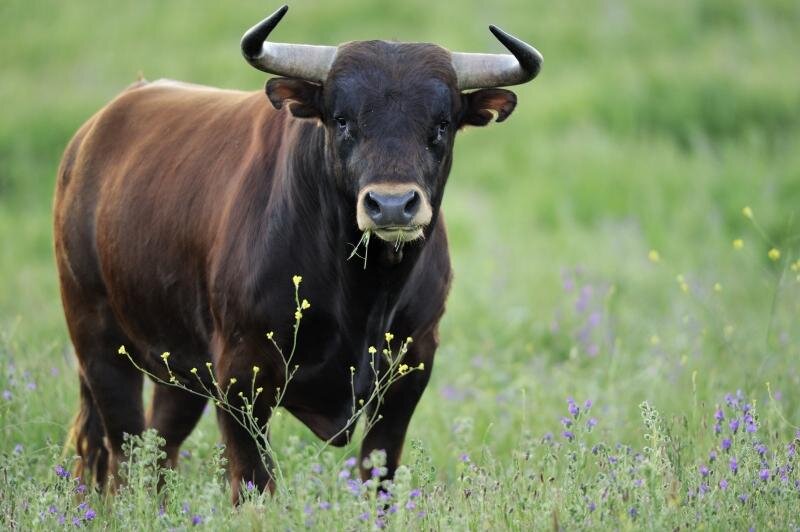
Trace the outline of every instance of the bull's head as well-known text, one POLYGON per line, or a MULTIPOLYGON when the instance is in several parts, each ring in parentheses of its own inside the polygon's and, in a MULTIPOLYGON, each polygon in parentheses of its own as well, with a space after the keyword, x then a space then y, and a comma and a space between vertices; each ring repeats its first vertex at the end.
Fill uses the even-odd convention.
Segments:
POLYGON ((495 117, 498 122, 505 120, 516 106, 515 93, 495 87, 519 84, 532 80, 540 71, 542 56, 536 49, 493 26, 489 29, 512 54, 452 53, 436 45, 364 41, 348 43, 337 47, 274 43, 265 40, 289 8, 284 6, 248 31, 242 39, 242 51, 248 62, 256 68, 283 77, 270 79, 265 90, 276 109, 287 105, 295 117, 319 120, 326 127, 327 147, 339 188, 356 202, 355 220, 360 230, 374 233, 384 240, 396 243, 422 238, 438 211, 451 162, 455 131, 467 125, 484 126, 495 117))

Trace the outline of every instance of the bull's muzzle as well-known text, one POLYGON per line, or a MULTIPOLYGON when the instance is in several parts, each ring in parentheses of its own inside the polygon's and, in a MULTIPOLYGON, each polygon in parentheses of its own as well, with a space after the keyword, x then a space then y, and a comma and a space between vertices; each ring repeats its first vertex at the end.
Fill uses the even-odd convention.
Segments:
POLYGON ((364 187, 359 194, 357 204, 357 222, 360 230, 373 232, 382 239, 394 243, 411 241, 422 237, 424 227, 430 223, 432 212, 429 200, 423 190, 415 184, 393 184, 375 184, 364 187))

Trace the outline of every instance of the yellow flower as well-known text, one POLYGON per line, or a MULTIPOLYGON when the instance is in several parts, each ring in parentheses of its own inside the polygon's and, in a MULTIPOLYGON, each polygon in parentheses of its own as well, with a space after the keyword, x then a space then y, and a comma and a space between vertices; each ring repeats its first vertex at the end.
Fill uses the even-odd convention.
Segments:
POLYGON ((170 355, 170 353, 168 352, 164 352, 163 354, 162 352, 161 358, 165 361, 167 360, 170 355))
POLYGON ((418 365, 417 369, 422 370, 426 369, 425 368, 424 362, 423 364, 422 362, 418 365))
POLYGON ((654 249, 650 250, 648 254, 648 258, 651 262, 656 263, 660 261, 660 255, 658 251, 654 249))
POLYGON ((177 380, 175 376, 173 374, 169 379, 171 383, 176 384, 177 384, 177 380))
POLYGON ((374 354, 378 351, 377 350, 374 346, 370 346, 368 349, 369 354, 374 354))
POLYGON ((746 206, 742 209, 742 213, 746 218, 751 219, 753 218, 753 211, 750 206, 746 206))
POLYGON ((197 369, 196 367, 192 367, 190 371, 192 374, 196 374, 198 370, 197 369))
POLYGON ((260 371, 260 368, 257 366, 253 366, 253 373, 256 374, 260 371))
POLYGON ((713 285, 714 292, 721 292, 722 290, 722 285, 718 282, 713 285))
POLYGON ((303 299, 301 303, 301 309, 305 310, 309 308, 311 306, 307 299, 303 299))
POLYGON ((776 248, 773 248, 769 250, 768 255, 769 259, 773 261, 777 261, 779 260, 781 255, 780 250, 776 248))
POLYGON ((740 239, 735 239, 732 244, 734 249, 737 250, 741 250, 744 246, 744 242, 743 240, 739 238, 740 239))
POLYGON ((300 320, 302 317, 302 312, 299 310, 297 310, 294 315, 296 320, 300 320))
POLYGON ((299 287, 300 284, 302 280, 302 276, 298 275, 294 275, 292 279, 293 283, 296 286, 294 287, 299 287))
POLYGON ((364 399, 359 399, 358 404, 359 402, 359 405, 363 406, 364 404, 364 399))
POLYGON ((272 340, 274 335, 274 332, 271 331, 267 333, 266 336, 268 340, 272 340))
POLYGON ((237 381, 238 380, 234 377, 230 378, 230 381, 229 381, 231 385, 236 383, 237 381))
POLYGON ((350 366, 350 368, 349 368, 352 375, 355 371, 355 367, 354 366, 350 366))
POLYGON ((399 373, 402 374, 406 373, 408 371, 409 367, 407 364, 401 364, 398 368, 399 373))
POLYGON ((259 394, 263 391, 263 387, 259 387, 256 389, 256 393, 259 394))
POLYGON ((211 369, 212 365, 212 363, 210 362, 206 362, 206 367, 209 369, 211 369))
POLYGON ((406 344, 411 344, 413 342, 413 338, 410 336, 409 335, 406 339, 406 344))
POLYGON ((385 336, 386 342, 391 342, 391 341, 394 337, 394 335, 392 333, 388 332, 384 334, 386 335, 385 336))
POLYGON ((118 353, 122 355, 127 355, 127 353, 126 349, 124 345, 121 345, 119 348, 118 353))

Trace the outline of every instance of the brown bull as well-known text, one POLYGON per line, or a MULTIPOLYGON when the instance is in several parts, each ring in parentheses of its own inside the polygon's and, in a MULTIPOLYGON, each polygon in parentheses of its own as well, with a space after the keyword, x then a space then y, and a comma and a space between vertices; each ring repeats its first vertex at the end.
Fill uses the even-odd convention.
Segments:
MULTIPOLYGON (((245 34, 241 50, 255 67, 282 76, 268 80, 265 94, 222 90, 168 81, 134 84, 82 125, 67 148, 59 170, 55 203, 55 248, 65 315, 80 367, 80 409, 74 427, 81 474, 102 482, 118 468, 123 437, 153 426, 165 439, 169 464, 175 464, 178 450, 201 416, 206 400, 174 387, 156 384, 150 411, 143 412, 143 375, 116 351, 124 344, 137 364, 166 380, 161 353, 169 350, 171 370, 182 381, 191 383, 190 369, 211 362, 218 383, 238 379, 230 395, 250 389, 253 365, 261 366, 256 385, 265 388, 254 408, 263 421, 270 415, 275 390, 285 385, 280 355, 263 336, 270 330, 283 346, 291 341, 294 301, 291 275, 303 275, 302 295, 313 303, 305 314, 294 360, 299 367, 281 404, 320 437, 343 445, 355 398, 368 397, 374 384, 367 347, 380 343, 386 331, 413 338, 405 363, 425 366, 394 383, 378 407, 381 420, 364 435, 362 458, 375 449, 386 450, 388 477, 396 470, 409 420, 429 378, 451 273, 441 202, 450 167, 456 130, 468 125, 480 126, 507 118, 517 104, 513 92, 492 87, 527 82, 538 73, 542 58, 534 48, 491 26, 491 30, 513 55, 452 53, 436 45, 365 41, 333 47, 272 43, 265 40, 286 11, 284 7, 245 34), (365 231, 378 237, 367 240, 368 262, 347 259, 365 231), (351 387, 350 366, 356 374, 351 387)), ((217 414, 227 451, 234 502, 244 479, 271 488, 271 472, 264 466, 254 441, 225 411, 217 414)))

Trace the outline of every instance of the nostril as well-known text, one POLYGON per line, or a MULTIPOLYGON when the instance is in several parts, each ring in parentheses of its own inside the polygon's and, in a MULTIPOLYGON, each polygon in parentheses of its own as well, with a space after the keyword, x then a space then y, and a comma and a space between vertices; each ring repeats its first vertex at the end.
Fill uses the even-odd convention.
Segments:
POLYGON ((381 211, 381 207, 379 202, 378 202, 371 191, 365 195, 364 200, 364 205, 365 209, 370 216, 373 217, 380 215, 381 211))
POLYGON ((420 201, 420 197, 417 191, 412 191, 411 196, 405 203, 403 211, 405 215, 413 217, 416 213, 419 207, 420 201))

